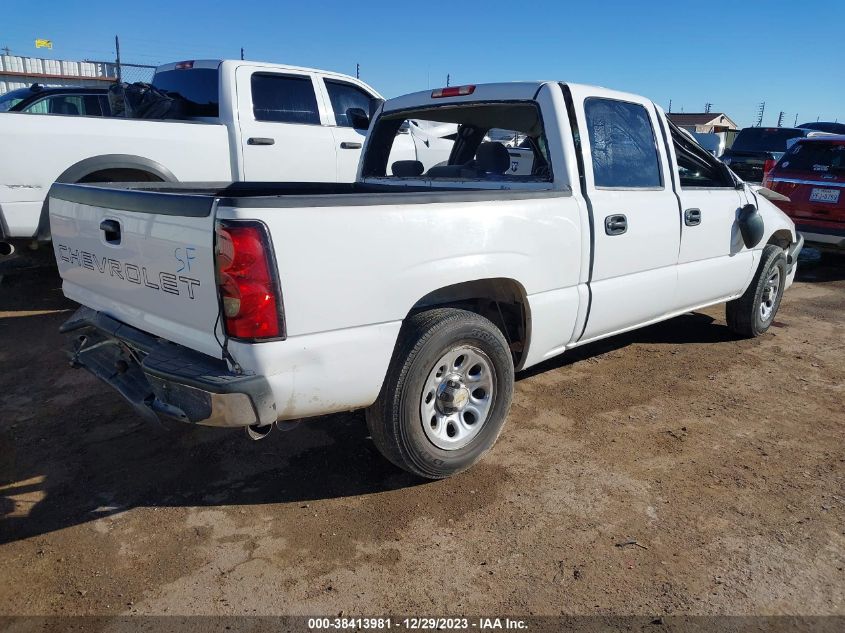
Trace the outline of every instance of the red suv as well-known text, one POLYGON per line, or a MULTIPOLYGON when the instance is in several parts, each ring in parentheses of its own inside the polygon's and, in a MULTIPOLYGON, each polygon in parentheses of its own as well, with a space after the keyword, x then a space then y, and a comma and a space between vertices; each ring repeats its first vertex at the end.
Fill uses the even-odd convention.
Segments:
POLYGON ((763 181, 764 186, 789 198, 789 201, 774 201, 778 206, 793 219, 799 232, 803 234, 806 241, 822 247, 845 249, 845 135, 804 138, 796 141, 766 175, 763 181))

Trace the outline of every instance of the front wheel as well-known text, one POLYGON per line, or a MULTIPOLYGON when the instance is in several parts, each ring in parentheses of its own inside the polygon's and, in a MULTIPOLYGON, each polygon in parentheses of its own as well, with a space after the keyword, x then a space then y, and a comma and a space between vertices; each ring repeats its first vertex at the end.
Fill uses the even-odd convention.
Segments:
POLYGON ((369 430, 376 446, 387 459, 408 472, 430 479, 444 478, 466 469, 478 461, 495 442, 504 424, 512 399, 514 379, 514 367, 509 347, 501 331, 489 320, 477 314, 459 309, 442 308, 411 315, 403 325, 384 386, 377 402, 368 409, 366 415, 369 430))
POLYGON ((742 296, 726 304, 726 319, 728 327, 735 333, 748 338, 759 336, 767 331, 771 325, 778 310, 783 294, 787 276, 785 255, 783 249, 775 245, 767 245, 763 251, 760 264, 751 283, 742 296))

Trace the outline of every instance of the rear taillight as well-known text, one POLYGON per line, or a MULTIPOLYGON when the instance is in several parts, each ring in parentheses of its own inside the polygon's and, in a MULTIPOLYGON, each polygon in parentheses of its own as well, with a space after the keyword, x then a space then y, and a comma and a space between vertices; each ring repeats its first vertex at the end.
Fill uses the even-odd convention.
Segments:
POLYGON ((763 179, 765 180, 770 172, 776 165, 777 161, 770 159, 766 159, 763 166, 763 179))
POLYGON ((224 222, 217 226, 216 263, 218 290, 221 298, 224 325, 227 335, 234 338, 255 340, 281 338, 285 336, 283 312, 280 290, 276 279, 274 261, 266 226, 258 222, 224 222))

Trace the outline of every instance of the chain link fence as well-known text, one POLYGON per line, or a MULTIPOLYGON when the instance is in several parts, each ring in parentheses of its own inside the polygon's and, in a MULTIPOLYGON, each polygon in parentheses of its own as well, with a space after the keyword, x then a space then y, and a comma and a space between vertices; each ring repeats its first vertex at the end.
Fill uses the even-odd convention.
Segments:
POLYGON ((107 71, 108 77, 127 83, 134 83, 138 82, 147 83, 151 83, 155 70, 156 66, 152 65, 128 63, 112 61, 97 61, 91 60, 86 63, 102 65, 107 71))
POLYGON ((124 82, 129 83, 143 82, 144 83, 151 83, 156 66, 137 64, 126 63, 120 62, 116 67, 119 79, 124 82))

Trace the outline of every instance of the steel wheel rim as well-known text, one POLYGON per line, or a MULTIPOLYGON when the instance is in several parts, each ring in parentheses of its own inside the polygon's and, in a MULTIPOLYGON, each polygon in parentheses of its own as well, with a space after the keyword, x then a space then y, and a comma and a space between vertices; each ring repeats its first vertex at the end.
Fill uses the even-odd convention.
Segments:
POLYGON ((428 440, 438 448, 449 451, 463 448, 476 438, 489 418, 495 395, 495 372, 492 361, 484 352, 475 347, 464 345, 449 350, 434 364, 424 384, 420 398, 420 413, 423 430, 428 440))
POLYGON ((767 321, 773 316, 775 304, 778 296, 780 283, 780 272, 779 268, 775 267, 768 276, 762 295, 760 305, 760 316, 763 321, 767 321))

